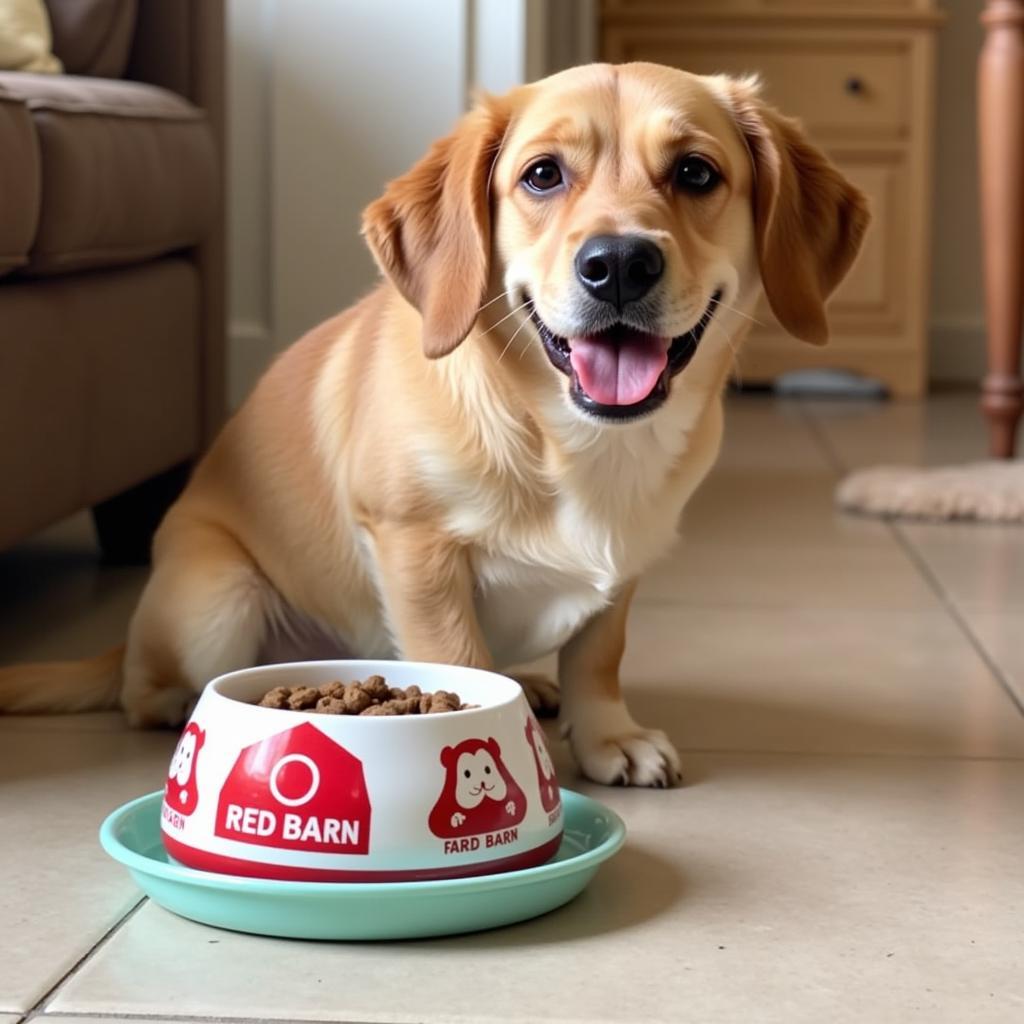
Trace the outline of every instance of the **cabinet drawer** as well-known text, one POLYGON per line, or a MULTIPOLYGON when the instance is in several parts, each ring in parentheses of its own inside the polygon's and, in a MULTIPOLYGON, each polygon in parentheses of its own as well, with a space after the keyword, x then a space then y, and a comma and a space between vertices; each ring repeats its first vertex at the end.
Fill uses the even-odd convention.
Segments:
POLYGON ((682 26, 667 18, 664 25, 610 25, 605 30, 604 53, 611 61, 651 61, 702 74, 760 74, 766 99, 785 113, 800 118, 811 135, 825 142, 828 138, 894 140, 909 134, 911 99, 909 40, 902 36, 871 40, 851 38, 849 34, 789 31, 783 34, 737 27, 725 32, 682 26))

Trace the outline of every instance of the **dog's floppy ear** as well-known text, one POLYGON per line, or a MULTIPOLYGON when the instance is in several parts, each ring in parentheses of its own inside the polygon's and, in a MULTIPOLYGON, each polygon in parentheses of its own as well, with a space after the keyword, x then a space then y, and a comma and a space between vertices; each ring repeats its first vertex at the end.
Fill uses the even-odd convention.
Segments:
POLYGON ((727 84, 732 111, 752 156, 754 176, 753 197, 757 250, 763 286, 773 313, 789 334, 819 346, 829 339, 824 303, 849 270, 859 250, 870 219, 867 198, 842 175, 821 151, 809 143, 797 121, 782 116, 759 99, 757 82, 735 79, 727 84))
POLYGON ((476 108, 462 118, 452 133, 434 144, 423 159, 407 173, 389 183, 384 194, 363 212, 363 233, 380 268, 423 317, 423 351, 430 359, 446 355, 462 342, 470 330, 483 300, 489 277, 491 218, 488 188, 490 174, 509 121, 509 108, 503 100, 485 97, 476 108))

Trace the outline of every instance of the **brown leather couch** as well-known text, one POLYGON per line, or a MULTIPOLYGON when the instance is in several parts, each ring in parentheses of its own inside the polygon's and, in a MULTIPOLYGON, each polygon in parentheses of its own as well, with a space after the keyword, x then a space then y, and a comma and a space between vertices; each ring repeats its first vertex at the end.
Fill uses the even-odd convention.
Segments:
POLYGON ((47 0, 56 52, 68 73, 51 75, 0 72, 0 548, 81 508, 92 507, 106 554, 122 561, 145 556, 152 528, 222 418, 224 404, 223 97, 223 0, 47 0))

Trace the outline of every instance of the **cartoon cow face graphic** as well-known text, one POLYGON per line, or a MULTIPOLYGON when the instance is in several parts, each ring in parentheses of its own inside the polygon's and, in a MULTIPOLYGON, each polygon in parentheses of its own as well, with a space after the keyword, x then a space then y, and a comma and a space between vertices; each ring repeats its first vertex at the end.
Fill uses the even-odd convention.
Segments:
POLYGON ((485 741, 478 739, 465 740, 454 747, 445 747, 440 758, 446 774, 441 794, 428 819, 430 831, 439 837, 448 838, 482 834, 514 826, 525 817, 525 796, 503 762, 500 747, 496 740, 490 738, 485 741))
POLYGON ((553 812, 560 804, 560 794, 554 767, 538 724, 534 718, 529 717, 526 727, 526 737, 532 752, 537 771, 542 805, 547 812, 553 812))
POLYGON ((169 770, 165 790, 165 799, 168 806, 183 815, 188 816, 194 811, 198 802, 198 792, 196 784, 196 772, 199 753, 205 741, 205 732, 194 723, 190 723, 182 734, 173 756, 169 770))

